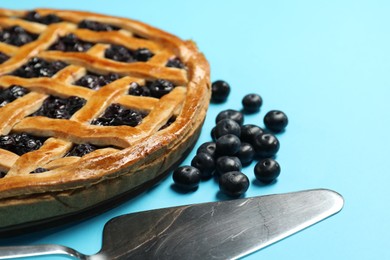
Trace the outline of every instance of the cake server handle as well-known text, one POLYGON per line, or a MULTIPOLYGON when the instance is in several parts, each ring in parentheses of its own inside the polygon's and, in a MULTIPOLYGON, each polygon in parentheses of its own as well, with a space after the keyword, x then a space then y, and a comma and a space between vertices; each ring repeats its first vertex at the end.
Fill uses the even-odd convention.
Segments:
POLYGON ((83 254, 71 248, 59 245, 49 244, 44 245, 40 245, 22 246, 8 246, 0 247, 0 259, 13 259, 18 258, 38 256, 51 255, 65 255, 70 256, 74 258, 82 260, 86 260, 91 259, 91 257, 83 254))

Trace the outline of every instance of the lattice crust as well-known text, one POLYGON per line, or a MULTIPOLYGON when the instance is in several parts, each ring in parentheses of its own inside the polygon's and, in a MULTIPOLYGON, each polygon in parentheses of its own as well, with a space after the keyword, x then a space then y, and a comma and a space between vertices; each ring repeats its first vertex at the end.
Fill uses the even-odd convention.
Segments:
MULTIPOLYGON (((210 93, 209 72, 208 63, 192 42, 181 40, 170 34, 133 20, 83 12, 40 9, 35 11, 42 16, 54 14, 63 21, 47 25, 23 19, 28 12, 0 9, 0 28, 19 26, 29 33, 38 34, 38 38, 20 47, 0 42, 0 52, 10 57, 0 65, 0 87, 5 89, 15 85, 23 87, 29 91, 26 95, 22 96, 0 108, 0 135, 7 135, 11 133, 24 133, 46 138, 42 146, 37 150, 20 155, 0 148, 0 171, 6 173, 0 180, 0 202, 10 200, 15 204, 14 198, 31 196, 35 198, 45 194, 60 193, 100 184, 118 177, 131 174, 151 165, 153 171, 162 170, 177 160, 182 152, 190 146, 181 143, 195 140, 191 136, 196 134, 204 119, 210 93), (65 98, 76 96, 85 100, 86 104, 68 119, 55 119, 42 116, 32 116, 49 96, 65 98), (146 115, 138 126, 103 126, 90 123, 97 118, 112 104, 118 104, 125 108, 141 111, 146 115), (24 65, 34 56, 49 62, 61 61, 68 65, 51 77, 22 78, 11 74, 17 69, 24 65), (128 95, 128 91, 133 82, 143 85, 158 78, 172 82, 175 86, 172 91, 160 98, 128 95), (129 63, 115 61, 104 57, 105 51, 113 45, 120 45, 132 50, 146 48, 154 54, 149 60, 129 63), (73 33, 78 39, 94 44, 85 52, 65 52, 48 49, 61 38, 73 33), (102 74, 115 73, 121 77, 95 91, 73 83, 88 73, 102 74), (77 24, 85 19, 111 25, 121 29, 109 31, 96 31, 78 28, 77 24), (86 144, 98 146, 96 150, 81 157, 75 156, 66 156, 75 144, 86 144), (185 69, 166 67, 167 61, 176 57, 185 65, 185 69), (36 168, 45 168, 45 172, 31 174, 36 168), (176 118, 171 125, 164 127, 171 118, 176 118)), ((135 182, 139 185, 155 177, 145 174, 144 180, 135 182)))

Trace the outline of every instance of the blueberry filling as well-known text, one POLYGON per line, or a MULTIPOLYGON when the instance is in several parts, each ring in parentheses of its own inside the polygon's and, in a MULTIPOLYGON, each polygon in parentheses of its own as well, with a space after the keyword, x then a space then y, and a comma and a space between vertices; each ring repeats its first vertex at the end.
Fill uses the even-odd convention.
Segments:
POLYGON ((133 34, 133 37, 139 39, 147 39, 147 38, 141 35, 137 34, 133 34))
POLYGON ((49 50, 54 50, 66 52, 84 52, 90 49, 94 44, 95 43, 88 42, 78 39, 76 35, 74 34, 69 34, 63 37, 62 37, 49 48, 49 50))
POLYGON ((179 58, 175 58, 168 60, 168 61, 166 65, 166 67, 170 67, 174 68, 185 69, 185 65, 183 64, 179 58))
POLYGON ((92 152, 99 148, 98 147, 90 144, 77 144, 72 147, 72 149, 65 155, 68 156, 76 156, 81 157, 91 152, 92 152))
POLYGON ((24 30, 22 27, 18 26, 15 26, 7 28, 3 28, 1 32, 0 33, 0 42, 2 42, 13 45, 18 46, 22 46, 35 40, 38 38, 38 35, 30 33, 24 30))
POLYGON ((136 50, 133 53, 134 56, 137 61, 143 61, 143 62, 147 61, 152 57, 155 55, 148 49, 146 48, 140 48, 136 50))
POLYGON ((51 77, 56 73, 62 69, 67 66, 67 64, 61 61, 57 61, 49 62, 39 58, 35 57, 31 59, 26 63, 26 64, 19 68, 15 70, 12 74, 13 75, 25 78, 44 77, 51 77))
POLYGON ((72 96, 68 98, 62 98, 58 97, 50 96, 44 102, 40 109, 31 116, 45 116, 50 118, 59 119, 68 119, 83 106, 86 102, 86 100, 82 98, 76 96, 72 96))
POLYGON ((28 90, 22 87, 17 85, 13 85, 8 88, 4 89, 0 89, 0 107, 2 107, 9 103, 10 103, 18 98, 23 96, 29 92, 28 90))
POLYGON ((2 171, 0 171, 0 178, 1 178, 5 177, 7 173, 2 171))
POLYGON ((47 138, 43 138, 34 136, 24 133, 12 133, 14 134, 5 135, 1 135, 0 138, 0 148, 3 149, 10 151, 19 155, 22 155, 28 152, 30 152, 39 149, 42 145, 46 139, 47 138))
POLYGON ((30 21, 44 24, 48 25, 53 23, 57 23, 63 21, 59 17, 53 14, 49 14, 45 16, 42 16, 38 13, 34 11, 30 11, 32 12, 27 13, 24 19, 30 21))
POLYGON ((87 74, 86 75, 82 77, 73 84, 81 86, 91 89, 96 90, 120 78, 119 74, 114 73, 110 73, 106 75, 101 75, 95 74, 91 72, 87 72, 87 74))
POLYGON ((159 130, 162 130, 168 127, 175 122, 176 118, 177 117, 173 116, 166 122, 166 124, 162 126, 159 130))
POLYGON ((157 80, 149 82, 146 83, 146 84, 150 91, 152 97, 160 98, 165 95, 172 91, 175 86, 173 83, 167 80, 161 79, 157 79, 157 80))
POLYGON ((105 56, 106 58, 121 62, 126 62, 128 63, 140 61, 144 62, 149 60, 154 55, 149 49, 145 48, 140 48, 136 50, 130 50, 120 45, 111 45, 105 52, 105 56))
POLYGON ((158 80, 151 81, 147 81, 145 86, 141 86, 137 83, 133 82, 130 86, 128 93, 129 95, 140 96, 149 96, 157 98, 160 98, 165 95, 172 91, 175 86, 173 83, 167 80, 161 79, 156 79, 158 80))
POLYGON ((103 115, 96 119, 90 123, 94 125, 107 126, 118 126, 122 125, 135 126, 139 125, 146 114, 136 110, 131 109, 127 109, 122 106, 118 104, 113 104, 107 108, 103 115))
POLYGON ((48 171, 47 169, 40 167, 36 168, 34 171, 30 172, 34 174, 35 173, 40 173, 48 171))
POLYGON ((0 64, 4 63, 5 61, 9 59, 9 56, 5 54, 2 52, 0 52, 0 64))
POLYGON ((151 96, 151 94, 149 88, 146 86, 140 86, 138 83, 134 82, 130 84, 130 87, 128 93, 129 95, 140 96, 151 96))
POLYGON ((96 21, 86 20, 82 20, 78 25, 79 28, 87 29, 95 31, 113 31, 120 30, 120 28, 116 26, 98 22, 96 21))

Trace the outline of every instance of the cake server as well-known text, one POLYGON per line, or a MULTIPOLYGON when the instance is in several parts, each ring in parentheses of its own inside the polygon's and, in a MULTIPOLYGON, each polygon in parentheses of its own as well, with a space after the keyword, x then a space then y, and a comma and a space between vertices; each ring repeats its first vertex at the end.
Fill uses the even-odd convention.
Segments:
POLYGON ((296 192, 231 200, 227 201, 206 203, 160 209, 128 214, 116 217, 107 222, 103 231, 103 243, 102 248, 96 255, 85 255, 70 248, 58 245, 7 246, 0 248, 0 259, 9 259, 28 256, 51 255, 68 255, 79 259, 92 260, 133 259, 237 259, 276 242, 324 219, 338 212, 342 209, 344 201, 341 195, 333 191, 325 189, 317 189, 296 192))

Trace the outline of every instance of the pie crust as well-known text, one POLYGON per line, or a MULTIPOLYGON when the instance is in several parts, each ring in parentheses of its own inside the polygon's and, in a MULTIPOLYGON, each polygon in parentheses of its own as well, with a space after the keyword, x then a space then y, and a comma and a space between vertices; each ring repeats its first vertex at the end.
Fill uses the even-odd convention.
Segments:
POLYGON ((13 85, 18 85, 28 89, 29 93, 0 108, 0 135, 22 132, 48 138, 40 148, 20 156, 0 148, 0 170, 7 173, 0 181, 0 230, 42 221, 80 212, 147 185, 159 178, 182 159, 183 155, 196 142, 208 108, 211 93, 208 62, 192 41, 184 41, 166 32, 134 20, 78 11, 40 9, 34 10, 42 16, 53 14, 61 18, 62 22, 46 25, 23 19, 29 11, 10 10, 0 9, 0 28, 6 28, 17 25, 39 36, 36 40, 19 47, 0 42, 0 51, 11 57, 0 65, 0 88, 7 88, 13 85), (86 99, 87 103, 69 119, 54 119, 42 116, 28 116, 40 108, 49 94, 63 97, 76 96, 86 99), (90 124, 112 103, 148 112, 146 116, 138 126, 102 126, 90 124), (22 78, 9 74, 33 57, 38 57, 48 61, 58 60, 69 64, 52 77, 22 78), (160 98, 127 95, 128 87, 133 81, 143 85, 147 80, 166 79, 177 85, 172 91, 160 98), (122 45, 129 49, 148 48, 155 55, 147 61, 129 63, 113 61, 104 57, 104 52, 112 44, 122 45), (54 42, 70 33, 75 34, 78 38, 95 44, 87 52, 66 52, 47 50, 54 42), (102 75, 112 72, 119 74, 121 78, 97 90, 77 86, 72 83, 84 75, 88 70, 102 75), (77 24, 86 19, 120 27, 119 31, 96 31, 78 28, 77 24), (81 157, 65 156, 74 144, 88 143, 102 147, 81 157), (185 69, 165 67, 167 60, 177 57, 185 65, 185 69), (49 171, 32 174, 39 166, 49 171), (172 117, 176 119, 169 126, 162 128, 172 117))

